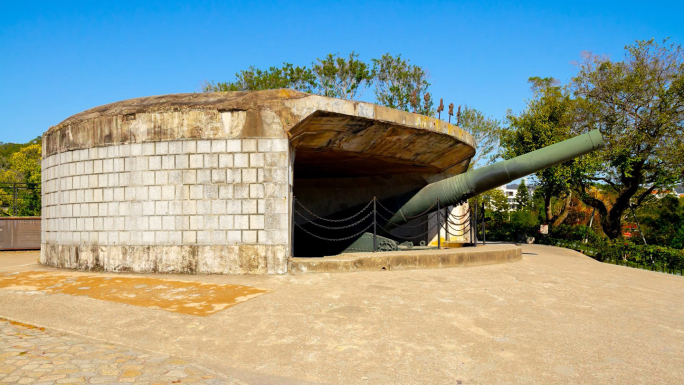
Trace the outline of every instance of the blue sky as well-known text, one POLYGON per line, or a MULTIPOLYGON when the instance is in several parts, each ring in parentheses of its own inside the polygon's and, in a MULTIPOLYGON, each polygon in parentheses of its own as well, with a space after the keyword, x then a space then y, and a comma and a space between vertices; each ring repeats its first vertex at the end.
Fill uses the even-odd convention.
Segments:
MULTIPOLYGON (((387 53, 398 54, 430 70, 433 96, 455 104, 466 104, 501 119, 509 108, 518 113, 531 95, 527 82, 529 76, 553 76, 564 82, 573 77, 582 50, 622 58, 624 46, 640 39, 671 37, 671 42, 684 43, 683 1, 644 1, 434 2, 299 2, 293 1, 219 2, 94 1, 4 2, 0 17, 0 142, 22 142, 32 139, 69 116, 92 107, 134 97, 196 91, 202 80, 230 80, 238 70, 251 66, 266 67, 287 61, 297 65, 309 65, 313 59, 332 53, 347 54, 354 49, 365 60, 387 53)), ((364 99, 372 98, 372 91, 368 90, 364 99)))

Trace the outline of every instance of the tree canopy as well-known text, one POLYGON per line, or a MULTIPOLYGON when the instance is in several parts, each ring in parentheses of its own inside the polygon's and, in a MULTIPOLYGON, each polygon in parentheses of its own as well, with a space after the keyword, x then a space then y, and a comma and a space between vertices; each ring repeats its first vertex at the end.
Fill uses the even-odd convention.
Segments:
POLYGON ((263 70, 251 66, 246 70, 238 71, 234 81, 203 83, 202 92, 244 91, 288 88, 319 95, 351 100, 357 100, 367 88, 373 86, 377 104, 406 111, 412 111, 423 115, 434 116, 433 100, 428 91, 430 84, 428 71, 422 67, 413 64, 399 55, 384 54, 380 59, 373 59, 369 62, 359 61, 359 55, 352 51, 347 58, 336 54, 328 54, 322 59, 318 58, 309 67, 296 67, 289 63, 283 63, 283 67, 273 67, 263 70))
POLYGON ((605 149, 586 156, 579 161, 588 167, 588 171, 577 174, 575 179, 577 188, 584 202, 600 212, 602 229, 610 238, 621 237, 621 223, 630 205, 639 206, 656 189, 664 189, 684 180, 684 70, 684 53, 681 46, 647 40, 626 46, 626 55, 623 61, 613 61, 608 58, 588 54, 579 66, 579 74, 571 81, 576 103, 574 113, 576 133, 599 128, 607 144, 605 149), (587 189, 593 183, 603 183, 616 194, 614 202, 607 202, 587 194, 587 189))
POLYGON ((520 184, 518 186, 515 197, 515 200, 518 210, 523 210, 527 208, 530 202, 530 196, 529 191, 525 182, 525 179, 522 179, 520 184))
MULTIPOLYGON (((519 115, 515 115, 509 112, 507 118, 508 126, 501 131, 501 148, 502 156, 506 159, 510 159, 567 139, 572 136, 573 108, 574 101, 570 93, 566 88, 559 85, 557 80, 550 78, 531 77, 529 81, 535 98, 527 102, 527 108, 519 115)), ((538 185, 536 191, 543 196, 545 219, 546 223, 556 227, 565 219, 571 196, 569 183, 572 175, 576 173, 577 163, 574 159, 548 168, 534 174, 538 185), (553 197, 564 197, 564 206, 560 213, 553 210, 553 197)))

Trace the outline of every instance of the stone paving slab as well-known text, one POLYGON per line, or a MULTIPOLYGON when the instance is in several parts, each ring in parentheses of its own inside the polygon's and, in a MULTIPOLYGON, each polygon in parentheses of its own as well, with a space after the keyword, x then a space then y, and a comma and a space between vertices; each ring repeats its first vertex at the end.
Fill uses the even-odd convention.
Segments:
POLYGON ((230 380, 207 369, 199 367, 184 360, 167 355, 145 352, 92 341, 24 324, 0 319, 0 384, 30 384, 37 385, 60 384, 158 384, 185 383, 222 384, 245 384, 237 380, 230 380))

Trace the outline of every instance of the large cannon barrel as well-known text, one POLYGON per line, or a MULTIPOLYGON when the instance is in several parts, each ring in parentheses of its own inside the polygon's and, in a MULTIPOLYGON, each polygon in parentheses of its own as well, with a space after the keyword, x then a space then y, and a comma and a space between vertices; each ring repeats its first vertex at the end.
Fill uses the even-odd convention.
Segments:
POLYGON ((423 188, 396 212, 385 227, 392 228, 407 221, 415 216, 429 211, 438 199, 443 206, 460 204, 469 198, 517 179, 602 148, 605 144, 598 129, 590 132, 534 151, 517 157, 436 182, 428 185, 423 188))

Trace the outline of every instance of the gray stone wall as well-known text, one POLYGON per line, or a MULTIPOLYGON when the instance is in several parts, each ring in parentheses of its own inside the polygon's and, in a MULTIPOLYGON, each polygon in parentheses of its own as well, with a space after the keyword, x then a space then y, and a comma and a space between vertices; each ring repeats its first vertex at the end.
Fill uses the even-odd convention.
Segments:
POLYGON ((285 273, 289 251, 289 202, 288 198, 289 166, 289 145, 287 139, 247 139, 179 140, 114 145, 57 153, 43 159, 43 214, 41 262, 54 266, 84 269, 101 269, 109 271, 229 273, 285 273))

